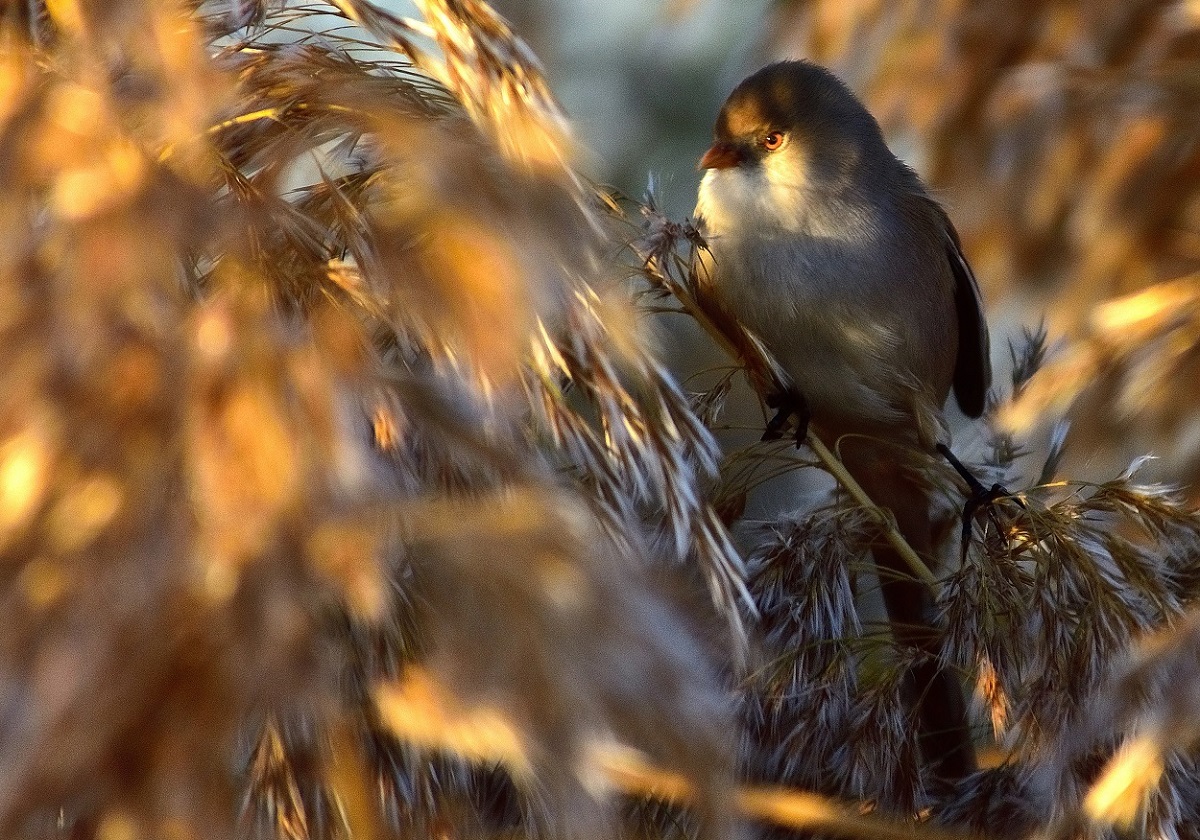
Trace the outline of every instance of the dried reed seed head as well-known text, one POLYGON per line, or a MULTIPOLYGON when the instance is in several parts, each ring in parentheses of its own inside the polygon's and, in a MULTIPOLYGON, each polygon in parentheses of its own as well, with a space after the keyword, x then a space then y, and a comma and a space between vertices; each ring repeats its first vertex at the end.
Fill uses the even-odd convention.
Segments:
POLYGON ((572 192, 551 181, 507 170, 467 124, 409 127, 380 137, 386 167, 366 196, 371 236, 376 250, 371 267, 392 279, 388 303, 391 317, 401 324, 411 322, 434 346, 480 371, 494 385, 512 381, 547 328, 554 337, 565 327, 567 308, 580 305, 573 290, 594 278, 591 259, 599 244, 572 192))
POLYGON ((569 126, 551 92, 531 51, 487 4, 476 0, 418 0, 417 4, 434 28, 444 61, 425 65, 433 75, 458 94, 468 114, 483 126, 508 160, 538 173, 575 179, 571 165, 575 156, 569 126))
POLYGON ((412 563, 419 596, 426 607, 435 670, 466 702, 498 707, 517 734, 521 752, 547 782, 565 771, 560 759, 569 756, 568 767, 586 758, 586 747, 596 738, 615 737, 693 778, 708 805, 714 807, 731 770, 731 743, 726 726, 728 710, 705 654, 691 640, 669 602, 647 585, 628 586, 631 580, 645 579, 645 560, 622 556, 594 525, 591 513, 560 491, 552 508, 540 490, 531 489, 482 506, 446 508, 443 515, 414 520, 412 563), (510 641, 501 651, 485 643, 499 633, 510 641), (663 727, 661 714, 677 715, 682 725, 663 727))
MULTIPOLYGON (((355 141, 343 144, 342 173, 295 197, 282 191, 297 160, 328 141, 384 131, 338 111, 336 97, 299 83, 305 61, 328 76, 363 71, 309 52, 271 76, 269 54, 232 84, 206 62, 194 27, 157 28, 162 55, 139 52, 122 39, 171 20, 171 9, 128 3, 120 21, 63 4, 55 46, 86 51, 89 41, 70 42, 74 26, 105 30, 100 41, 131 56, 126 85, 177 72, 161 99, 151 90, 140 100, 83 62, 69 79, 47 76, 42 99, 8 80, 4 117, 30 130, 2 135, 11 172, 0 221, 30 252, 4 262, 4 338, 14 360, 4 373, 0 484, 6 505, 0 549, 20 563, 18 596, 24 603, 5 627, 12 651, 25 646, 47 661, 73 662, 74 636, 56 636, 61 618, 90 628, 90 669, 70 668, 70 679, 23 671, 13 659, 0 666, 44 707, 64 710, 22 730, 30 742, 53 746, 4 763, 13 782, 0 806, 5 826, 48 801, 31 796, 36 783, 51 798, 84 789, 88 761, 108 763, 132 726, 152 755, 210 756, 227 770, 230 738, 247 710, 261 702, 325 703, 341 690, 320 667, 324 651, 347 643, 315 619, 336 605, 376 619, 387 604, 378 525, 343 518, 343 508, 378 494, 370 433, 356 413, 360 390, 385 361, 375 341, 393 296, 369 274, 371 250, 355 141), (186 149, 212 140, 229 185, 223 203, 212 200, 214 167, 193 166, 186 149), (193 689, 151 714, 148 705, 172 677, 193 689), (350 310, 319 303, 325 288, 352 289, 350 310), (47 194, 52 212, 31 226, 28 212, 47 194), (99 607, 112 592, 127 593, 120 612, 99 607), (47 536, 41 558, 27 556, 31 538, 47 536), (192 264, 191 288, 180 287, 179 262, 192 264), (88 588, 65 560, 86 560, 88 588), (133 660, 116 654, 131 639, 140 653, 133 660), (75 714, 89 729, 83 740, 71 729, 75 714), (255 104, 258 116, 236 112, 234 102, 255 104), (318 105, 318 119, 301 119, 305 105, 318 105), (199 95, 216 78, 223 95, 199 95), (155 112, 179 99, 179 113, 155 112), (251 221, 244 238, 227 235, 251 221)), ((419 236, 432 236, 438 282, 469 298, 456 313, 474 336, 515 322, 504 341, 476 353, 511 379, 540 319, 558 319, 536 296, 574 302, 581 210, 570 186, 506 173, 502 157, 452 178, 431 168, 463 165, 464 153, 435 155, 430 144, 409 151, 426 155, 425 219, 406 218, 419 236), (464 255, 479 240, 493 242, 494 277, 464 255)), ((161 820, 192 819, 219 834, 225 819, 199 819, 208 808, 227 815, 230 790, 212 791, 186 769, 152 762, 127 784, 192 791, 197 811, 157 809, 154 804, 188 797, 140 798, 126 821, 149 830, 161 820)), ((424 87, 392 97, 366 75, 358 97, 375 96, 408 119, 447 111, 444 101, 421 109, 424 87)), ((413 423, 443 419, 410 406, 392 426, 407 446, 413 423)), ((412 472, 418 489, 442 493, 449 486, 421 466, 412 472)), ((614 718, 645 685, 640 681, 601 711, 614 718)), ((292 810, 276 812, 283 826, 318 827, 292 810)), ((662 657, 669 659, 680 639, 662 638, 662 657)), ((691 762, 708 773, 712 754, 691 762)), ((695 750, 681 735, 670 749, 695 750)))

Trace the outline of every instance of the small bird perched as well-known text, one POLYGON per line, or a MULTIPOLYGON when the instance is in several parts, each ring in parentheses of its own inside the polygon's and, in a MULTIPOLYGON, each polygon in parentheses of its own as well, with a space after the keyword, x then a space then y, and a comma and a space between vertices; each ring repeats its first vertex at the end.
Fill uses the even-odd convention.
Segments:
MULTIPOLYGON (((934 524, 928 470, 937 448, 949 442, 942 409, 952 385, 963 413, 975 418, 982 413, 991 379, 987 329, 978 288, 951 222, 914 173, 891 153, 874 118, 839 79, 823 68, 800 60, 768 65, 742 82, 729 97, 716 120, 714 143, 698 164, 705 170, 695 213, 708 244, 702 289, 723 312, 762 341, 790 377, 796 393, 768 395, 784 408, 767 430, 777 432, 790 411, 807 410, 806 420, 836 444, 846 467, 876 503, 892 511, 903 536, 920 556, 933 558, 943 529, 934 524)), ((974 770, 975 760, 961 687, 938 663, 942 635, 937 628, 934 596, 889 545, 873 550, 892 631, 898 643, 921 652, 907 678, 908 699, 916 711, 922 752, 935 778, 951 782, 974 770)))

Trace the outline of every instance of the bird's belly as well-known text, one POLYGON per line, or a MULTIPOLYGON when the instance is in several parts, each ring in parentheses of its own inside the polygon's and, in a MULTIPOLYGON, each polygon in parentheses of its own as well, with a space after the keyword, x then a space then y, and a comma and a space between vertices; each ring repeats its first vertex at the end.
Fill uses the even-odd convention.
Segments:
POLYGON ((894 336, 885 326, 864 321, 865 314, 847 310, 835 314, 821 306, 796 319, 786 331, 768 322, 761 323, 758 330, 751 326, 777 358, 807 402, 814 419, 819 423, 845 427, 891 425, 905 421, 905 384, 892 375, 883 358, 888 351, 895 353, 894 336))
MULTIPOLYGON (((754 269, 755 261, 729 253, 724 269, 714 274, 715 289, 726 305, 771 351, 803 395, 816 422, 846 430, 901 424, 910 418, 914 377, 907 375, 906 352, 899 307, 886 307, 860 290, 847 289, 844 283, 810 275, 802 282, 788 282, 754 269), (749 271, 728 270, 733 266, 750 267, 749 271)), ((726 255, 718 251, 717 260, 726 255)))

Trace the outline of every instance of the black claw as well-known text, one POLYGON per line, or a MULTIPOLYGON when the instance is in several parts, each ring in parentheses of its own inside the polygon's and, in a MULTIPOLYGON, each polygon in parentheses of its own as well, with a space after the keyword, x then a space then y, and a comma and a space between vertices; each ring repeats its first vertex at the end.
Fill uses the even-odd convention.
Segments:
POLYGON ((791 418, 796 417, 796 428, 794 438, 796 447, 800 448, 806 437, 810 418, 810 414, 807 402, 802 395, 795 391, 781 391, 769 392, 764 397, 764 401, 768 407, 777 409, 776 413, 768 422, 761 440, 765 442, 781 439, 791 418))
POLYGON ((937 450, 966 482, 972 497, 981 497, 988 492, 975 476, 953 453, 945 444, 939 442, 935 445, 937 450))
POLYGON ((797 413, 796 418, 796 425, 794 434, 795 448, 800 449, 806 441, 810 418, 806 404, 802 412, 797 413))
POLYGON ((1012 496, 1009 490, 999 483, 992 484, 991 488, 986 488, 966 466, 943 443, 938 443, 936 447, 938 451, 964 480, 968 484, 969 492, 962 511, 961 552, 964 559, 969 546, 974 518, 979 511, 987 508, 999 499, 1012 496))
POLYGON ((767 422, 762 438, 763 442, 777 440, 782 437, 783 431, 787 424, 790 417, 790 411, 785 408, 780 408, 774 416, 767 422))

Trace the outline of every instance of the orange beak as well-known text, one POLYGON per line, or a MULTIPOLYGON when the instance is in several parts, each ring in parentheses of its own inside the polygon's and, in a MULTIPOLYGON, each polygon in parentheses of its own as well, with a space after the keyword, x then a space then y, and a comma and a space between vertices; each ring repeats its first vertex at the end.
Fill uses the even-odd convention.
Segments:
POLYGON ((717 142, 706 152, 700 160, 698 165, 699 169, 722 169, 735 167, 742 162, 742 154, 737 148, 727 143, 717 142))

